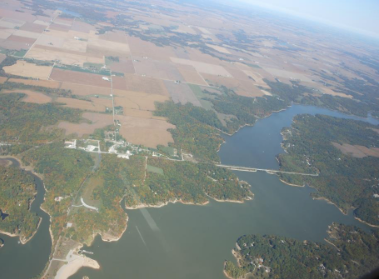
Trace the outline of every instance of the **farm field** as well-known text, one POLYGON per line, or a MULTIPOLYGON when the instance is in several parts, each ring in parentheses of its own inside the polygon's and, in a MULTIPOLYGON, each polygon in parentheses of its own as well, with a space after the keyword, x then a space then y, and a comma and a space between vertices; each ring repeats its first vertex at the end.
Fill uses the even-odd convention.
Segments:
POLYGON ((97 129, 104 128, 109 125, 113 125, 113 122, 112 115, 101 114, 97 113, 85 112, 82 117, 92 123, 87 123, 85 122, 77 124, 78 123, 72 123, 64 121, 63 121, 58 124, 58 128, 64 129, 66 135, 70 135, 73 134, 79 137, 92 134, 97 129))
POLYGON ((110 88, 110 85, 111 86, 109 81, 103 80, 102 75, 73 71, 54 68, 52 72, 50 77, 51 79, 56 81, 73 83, 92 86, 110 88))
POLYGON ((335 147, 339 149, 343 154, 349 155, 356 158, 362 158, 370 156, 375 157, 379 157, 379 148, 367 148, 366 146, 354 145, 343 143, 345 144, 332 143, 335 147))
POLYGON ((143 110, 154 111, 155 109, 155 102, 163 102, 169 100, 169 97, 161 95, 153 94, 149 94, 141 92, 130 91, 120 90, 113 90, 115 98, 115 106, 122 106, 124 109, 127 108, 143 110))
POLYGON ((128 116, 116 116, 115 118, 120 121, 121 124, 120 133, 126 140, 134 144, 140 144, 149 147, 154 148, 158 145, 162 145, 167 146, 169 142, 173 142, 172 134, 167 129, 173 129, 176 127, 164 120, 156 119, 150 119, 138 117, 128 116))
POLYGON ((187 103, 191 103, 197 106, 201 107, 201 104, 194 93, 191 89, 189 85, 181 83, 177 83, 169 81, 165 81, 165 84, 167 88, 170 93, 171 99, 176 103, 186 104, 187 103))
MULTIPOLYGON (((71 98, 64 98, 60 97, 55 100, 57 103, 61 103, 68 107, 73 108, 89 111, 105 112, 107 106, 102 101, 101 103, 97 102, 96 103, 91 101, 80 100, 71 98)), ((109 104, 108 108, 109 108, 113 107, 112 106, 110 101, 109 104)))
POLYGON ((7 81, 17 83, 21 83, 25 85, 37 86, 42 87, 54 89, 57 89, 61 87, 61 83, 59 82, 54 81, 50 80, 37 80, 25 79, 11 78, 7 81))
POLYGON ((134 91, 143 92, 147 94, 153 94, 165 96, 169 96, 169 92, 165 86, 164 81, 157 79, 146 77, 142 77, 137 75, 127 74, 125 75, 126 89, 126 90, 130 91, 134 91))
POLYGON ((7 74, 19 76, 32 78, 39 79, 43 79, 47 80, 49 77, 52 70, 52 66, 38 66, 38 65, 19 60, 16 64, 9 66, 4 67, 4 70, 7 74))
POLYGON ((110 88, 94 86, 90 85, 86 85, 68 82, 62 82, 61 89, 70 90, 71 90, 72 94, 74 95, 83 96, 96 95, 109 96, 110 94, 110 88))

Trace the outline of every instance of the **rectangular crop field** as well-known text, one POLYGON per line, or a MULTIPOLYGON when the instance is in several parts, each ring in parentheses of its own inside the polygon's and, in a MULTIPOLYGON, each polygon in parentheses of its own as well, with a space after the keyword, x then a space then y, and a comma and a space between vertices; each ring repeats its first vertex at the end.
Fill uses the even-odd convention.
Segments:
POLYGON ((35 64, 26 62, 27 61, 18 60, 16 64, 9 66, 3 68, 6 73, 9 74, 26 77, 42 79, 48 79, 49 76, 52 68, 52 66, 39 66, 35 64))
POLYGON ((110 82, 103 79, 103 77, 104 76, 95 74, 78 72, 74 71, 64 70, 56 68, 54 68, 51 74, 50 78, 54 80, 64 82, 75 83, 84 85, 97 86, 101 87, 110 88, 110 82))
POLYGON ((201 107, 202 106, 201 104, 194 93, 191 89, 188 84, 180 83, 176 83, 169 81, 165 81, 165 84, 167 88, 170 93, 172 100, 176 103, 186 104, 188 102, 193 104, 193 105, 201 107))

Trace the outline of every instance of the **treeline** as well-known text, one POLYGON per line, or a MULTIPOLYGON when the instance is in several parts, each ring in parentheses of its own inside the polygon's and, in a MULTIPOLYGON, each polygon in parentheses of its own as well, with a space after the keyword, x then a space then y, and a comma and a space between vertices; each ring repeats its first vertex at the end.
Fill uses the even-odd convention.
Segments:
POLYGON ((239 263, 240 267, 229 261, 225 263, 224 268, 225 272, 232 278, 244 278, 243 276, 248 275, 254 278, 315 278, 350 278, 355 279, 371 271, 379 266, 379 262, 377 256, 379 253, 379 247, 377 244, 379 240, 379 230, 367 233, 362 230, 355 227, 337 224, 331 224, 329 231, 329 241, 335 245, 317 243, 309 241, 301 241, 293 239, 269 235, 246 235, 238 239, 237 243, 241 250, 236 249, 235 251, 240 258, 239 263))
POLYGON ((199 158, 206 160, 219 161, 217 151, 223 140, 216 129, 222 129, 222 125, 216 114, 212 111, 208 111, 204 109, 196 107, 189 103, 185 105, 175 104, 170 101, 163 103, 156 103, 156 108, 155 115, 160 116, 167 117, 170 123, 174 124, 177 128, 170 130, 171 131, 174 141, 173 147, 187 151, 199 158))
POLYGON ((221 87, 224 94, 212 99, 206 99, 212 103, 215 110, 220 113, 236 116, 230 120, 226 120, 226 127, 222 129, 229 133, 233 133, 239 129, 242 126, 247 124, 250 125, 254 124, 257 118, 265 117, 269 115, 274 111, 278 111, 287 107, 289 103, 282 100, 277 97, 265 96, 266 97, 251 98, 238 95, 225 87, 221 87))
POLYGON ((27 240, 36 231, 39 221, 39 217, 34 213, 29 211, 30 204, 33 200, 36 193, 36 185, 32 175, 16 167, 11 166, 7 167, 0 166, 0 230, 6 232, 18 235, 27 240))
POLYGON ((63 131, 57 128, 49 127, 57 123, 60 120, 78 123, 81 118, 81 111, 62 107, 50 103, 46 104, 35 104, 22 102, 23 94, 0 94, 0 141, 23 143, 42 143, 60 138, 63 138, 63 131))
MULTIPOLYGON (((31 85, 15 82, 13 82, 8 80, 2 84, 0 84, 0 90, 10 90, 17 91, 17 89, 26 90, 38 91, 50 96, 54 96, 55 95, 63 97, 69 97, 73 96, 71 90, 61 89, 57 89, 40 86, 31 85)), ((21 77, 17 76, 15 77, 19 78, 21 77)))
POLYGON ((373 130, 376 126, 359 121, 335 118, 321 115, 312 116, 308 115, 299 115, 295 117, 291 128, 282 130, 286 139, 283 143, 287 153, 278 155, 281 170, 311 173, 319 172, 319 177, 311 177, 280 174, 281 179, 289 183, 302 185, 307 184, 317 189, 317 193, 311 194, 315 197, 324 197, 334 203, 346 213, 351 207, 355 209, 356 216, 363 220, 372 224, 379 225, 379 201, 373 195, 379 193, 379 158, 370 156, 362 158, 356 158, 350 155, 346 155, 336 148, 332 143, 364 146, 370 148, 379 147, 379 134, 373 130))

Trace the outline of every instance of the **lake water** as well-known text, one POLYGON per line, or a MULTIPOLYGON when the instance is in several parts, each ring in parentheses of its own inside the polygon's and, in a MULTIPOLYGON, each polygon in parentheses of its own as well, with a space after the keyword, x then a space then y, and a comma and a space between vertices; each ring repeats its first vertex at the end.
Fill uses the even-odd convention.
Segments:
MULTIPOLYGON (((42 220, 38 230, 32 239, 23 245, 19 243, 19 237, 10 237, 6 235, 0 234, 0 236, 5 242, 4 248, 0 248, 0 278, 31 278, 40 274, 47 263, 51 249, 51 238, 49 232, 49 227, 50 223, 48 214, 47 214, 39 208, 44 199, 45 192, 42 181, 37 176, 33 175, 37 186, 37 194, 31 206, 31 211, 36 213, 42 220)), ((13 159, 9 159, 13 165, 19 167, 19 163, 13 159)))
MULTIPOLYGON (((277 177, 263 172, 251 173, 236 172, 239 178, 251 184, 255 196, 253 200, 240 204, 211 202, 205 206, 173 204, 157 209, 126 210, 129 216, 128 228, 118 242, 109 243, 101 241, 100 237, 96 238, 92 246, 84 249, 95 252, 91 257, 99 262, 101 270, 93 270, 84 268, 70 278, 81 279, 84 275, 92 279, 115 278, 145 278, 186 279, 201 278, 214 279, 225 278, 222 272, 224 259, 233 260, 231 251, 238 237, 247 234, 272 234, 304 240, 321 241, 327 236, 327 227, 333 222, 355 225, 368 230, 369 228, 353 218, 352 213, 344 215, 334 206, 323 201, 311 199, 310 194, 314 190, 308 187, 302 188, 292 187, 281 183, 277 177)), ((282 139, 280 132, 282 128, 290 126, 294 116, 298 114, 321 114, 367 121, 374 124, 378 124, 377 120, 371 118, 363 119, 315 107, 296 105, 259 121, 252 127, 245 127, 232 136, 225 136, 226 143, 221 146, 219 155, 223 164, 274 169, 279 169, 275 156, 283 151, 280 146, 282 139)))

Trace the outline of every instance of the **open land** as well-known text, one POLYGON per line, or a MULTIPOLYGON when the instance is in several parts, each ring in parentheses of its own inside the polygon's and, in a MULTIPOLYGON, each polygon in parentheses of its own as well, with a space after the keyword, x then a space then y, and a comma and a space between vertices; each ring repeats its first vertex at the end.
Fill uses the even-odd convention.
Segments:
POLYGON ((26 85, 37 86, 54 89, 57 89, 61 87, 61 83, 50 80, 38 80, 26 79, 10 78, 8 81, 10 82, 21 83, 26 85))
POLYGON ((88 135, 93 133, 96 129, 103 128, 109 125, 113 125, 112 115, 107 115, 96 113, 91 113, 87 112, 83 114, 83 118, 87 119, 88 120, 93 123, 82 123, 78 124, 74 123, 66 122, 63 121, 58 124, 58 127, 64 129, 67 135, 71 134, 75 134, 80 137, 84 135, 88 135))
POLYGON ((26 102, 39 104, 43 104, 48 103, 52 101, 51 97, 47 96, 42 93, 29 90, 2 90, 0 93, 8 94, 13 93, 21 93, 26 94, 26 97, 23 98, 23 101, 26 102))
POLYGON ((17 61, 17 63, 11 66, 4 67, 4 71, 8 74, 19 76, 32 78, 39 79, 48 79, 49 76, 51 71, 52 67, 46 66, 40 66, 30 63, 23 61, 17 61))
POLYGON ((379 157, 379 148, 367 148, 366 146, 354 145, 343 143, 345 144, 332 143, 335 147, 339 149, 342 153, 348 155, 358 158, 363 158, 369 156, 375 157, 379 157))

